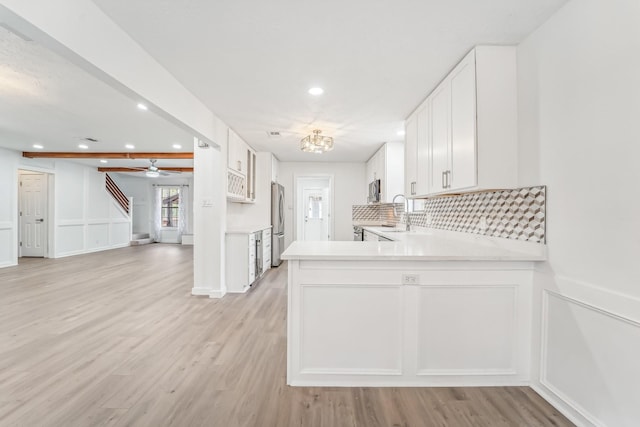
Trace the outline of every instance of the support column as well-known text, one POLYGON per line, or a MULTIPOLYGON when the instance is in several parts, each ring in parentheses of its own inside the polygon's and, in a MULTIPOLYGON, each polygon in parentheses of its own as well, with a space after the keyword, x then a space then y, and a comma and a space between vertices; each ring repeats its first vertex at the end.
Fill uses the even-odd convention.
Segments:
POLYGON ((194 281, 192 295, 206 295, 212 298, 221 298, 226 292, 225 271, 225 239, 226 217, 226 138, 227 128, 221 121, 216 120, 216 134, 219 147, 205 146, 198 138, 194 138, 194 189, 193 193, 194 225, 194 281))

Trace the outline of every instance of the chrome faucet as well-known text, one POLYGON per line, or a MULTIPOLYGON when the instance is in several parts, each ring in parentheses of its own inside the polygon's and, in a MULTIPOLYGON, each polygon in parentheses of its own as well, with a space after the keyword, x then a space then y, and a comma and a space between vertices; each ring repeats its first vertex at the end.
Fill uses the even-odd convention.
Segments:
POLYGON ((409 209, 408 202, 407 198, 402 194, 398 194, 393 197, 392 201, 393 207, 393 212, 395 219, 399 216, 396 209, 396 199, 401 196, 404 200, 404 209, 406 224, 406 231, 411 231, 411 217, 409 213, 409 209))

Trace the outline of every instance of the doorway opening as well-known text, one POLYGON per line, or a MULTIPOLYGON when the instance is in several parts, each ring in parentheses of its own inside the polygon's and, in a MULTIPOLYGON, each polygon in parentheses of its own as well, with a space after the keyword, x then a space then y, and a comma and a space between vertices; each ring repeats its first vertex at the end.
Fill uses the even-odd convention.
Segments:
POLYGON ((300 176, 296 177, 295 203, 296 209, 296 240, 313 241, 323 241, 332 240, 334 226, 332 213, 333 199, 333 176, 321 175, 323 176, 300 176))
POLYGON ((18 205, 19 209, 18 248, 18 257, 25 257, 44 258, 49 256, 48 252, 51 228, 49 225, 50 221, 49 196, 50 179, 48 174, 40 172, 25 170, 18 170, 18 205))

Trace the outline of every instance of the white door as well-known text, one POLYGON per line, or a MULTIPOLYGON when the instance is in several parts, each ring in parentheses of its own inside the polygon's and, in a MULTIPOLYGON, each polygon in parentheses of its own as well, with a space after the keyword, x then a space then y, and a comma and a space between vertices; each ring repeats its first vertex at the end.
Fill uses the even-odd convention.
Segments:
POLYGON ((39 173, 29 173, 21 172, 19 178, 20 228, 21 256, 26 257, 44 257, 45 253, 47 233, 47 220, 46 216, 47 208, 47 178, 45 174, 39 173))
POLYGON ((332 214, 332 208, 333 176, 296 176, 295 181, 294 203, 295 207, 295 239, 302 241, 325 241, 334 239, 333 234, 334 226, 332 214))
POLYGON ((328 201, 328 190, 321 188, 305 188, 303 191, 303 205, 304 213, 303 240, 308 241, 324 241, 329 240, 328 201))

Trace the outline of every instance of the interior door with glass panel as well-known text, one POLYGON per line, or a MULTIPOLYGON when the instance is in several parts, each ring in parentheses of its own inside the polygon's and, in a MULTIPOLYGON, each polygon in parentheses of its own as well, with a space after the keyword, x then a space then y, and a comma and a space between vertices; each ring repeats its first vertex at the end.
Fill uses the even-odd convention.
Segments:
POLYGON ((328 190, 321 188, 308 188, 303 190, 304 223, 303 230, 303 240, 308 241, 324 241, 329 240, 328 201, 328 190))

